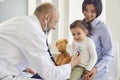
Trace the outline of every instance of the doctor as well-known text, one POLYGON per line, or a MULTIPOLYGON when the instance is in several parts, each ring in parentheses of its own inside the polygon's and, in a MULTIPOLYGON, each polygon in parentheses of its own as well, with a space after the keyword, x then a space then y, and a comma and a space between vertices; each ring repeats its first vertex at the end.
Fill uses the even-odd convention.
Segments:
POLYGON ((11 19, 0 24, 0 80, 36 80, 29 77, 34 76, 23 72, 26 68, 30 68, 35 72, 36 72, 41 76, 43 80, 65 80, 69 78, 70 77, 71 69, 75 66, 79 64, 79 62, 80 56, 77 56, 77 52, 73 58, 72 56, 71 63, 60 66, 55 66, 53 62, 50 57, 48 50, 48 46, 46 44, 47 38, 47 34, 48 34, 50 30, 55 29, 55 26, 58 22, 59 16, 58 12, 54 6, 50 3, 44 3, 39 6, 36 9, 33 15, 24 17, 19 17, 12 19, 11 19))

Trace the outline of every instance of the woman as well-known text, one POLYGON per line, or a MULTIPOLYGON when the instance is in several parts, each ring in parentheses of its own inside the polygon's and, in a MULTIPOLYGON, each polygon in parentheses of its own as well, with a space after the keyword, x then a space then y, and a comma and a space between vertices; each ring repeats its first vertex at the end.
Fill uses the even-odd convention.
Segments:
POLYGON ((98 18, 100 15, 102 11, 102 4, 101 0, 84 0, 82 6, 82 11, 84 15, 84 17, 85 17, 83 21, 84 23, 84 24, 88 30, 89 31, 89 35, 88 36, 93 39, 93 40, 95 43, 98 59, 96 64, 92 70, 87 74, 84 74, 83 77, 84 80, 107 80, 108 76, 107 75, 108 66, 110 62, 113 57, 112 50, 112 46, 111 33, 109 28, 105 23, 98 19, 98 18))

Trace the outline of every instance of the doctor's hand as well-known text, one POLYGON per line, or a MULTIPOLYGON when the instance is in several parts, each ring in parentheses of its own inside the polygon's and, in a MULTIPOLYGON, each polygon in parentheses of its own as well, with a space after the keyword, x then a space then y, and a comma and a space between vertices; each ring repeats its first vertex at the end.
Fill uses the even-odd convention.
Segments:
POLYGON ((79 65, 81 57, 82 56, 78 54, 80 53, 77 53, 73 56, 72 56, 70 64, 72 68, 78 65, 79 65))
POLYGON ((24 69, 26 70, 23 70, 23 72, 27 72, 31 74, 35 74, 35 73, 32 69, 28 68, 24 69))

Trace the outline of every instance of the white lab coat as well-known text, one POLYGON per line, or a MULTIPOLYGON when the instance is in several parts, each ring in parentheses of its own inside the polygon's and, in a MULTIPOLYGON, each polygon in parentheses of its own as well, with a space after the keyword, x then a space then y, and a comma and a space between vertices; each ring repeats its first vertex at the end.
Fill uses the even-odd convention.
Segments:
MULTIPOLYGON (((7 75, 11 77, 12 75, 16 75, 16 78, 15 76, 14 80, 31 80, 30 78, 22 74, 22 70, 23 70, 27 67, 28 67, 32 68, 35 72, 39 73, 45 80, 64 80, 68 78, 69 78, 71 72, 71 68, 70 64, 68 64, 60 66, 55 66, 50 58, 48 51, 47 53, 48 48, 46 44, 47 35, 43 32, 39 22, 36 16, 35 15, 31 15, 33 16, 21 17, 12 19, 7 21, 0 24, 0 78, 5 76, 7 75)), ((8 79, 8 80, 12 80, 12 79, 8 79)), ((5 80, 4 78, 3 80, 5 80)))

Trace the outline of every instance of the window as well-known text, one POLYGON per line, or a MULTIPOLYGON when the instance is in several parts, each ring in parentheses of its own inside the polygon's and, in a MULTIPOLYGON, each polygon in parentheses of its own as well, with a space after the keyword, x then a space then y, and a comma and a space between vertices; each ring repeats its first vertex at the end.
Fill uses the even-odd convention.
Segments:
POLYGON ((52 0, 41 0, 41 3, 46 2, 51 2, 52 4, 52 0))

